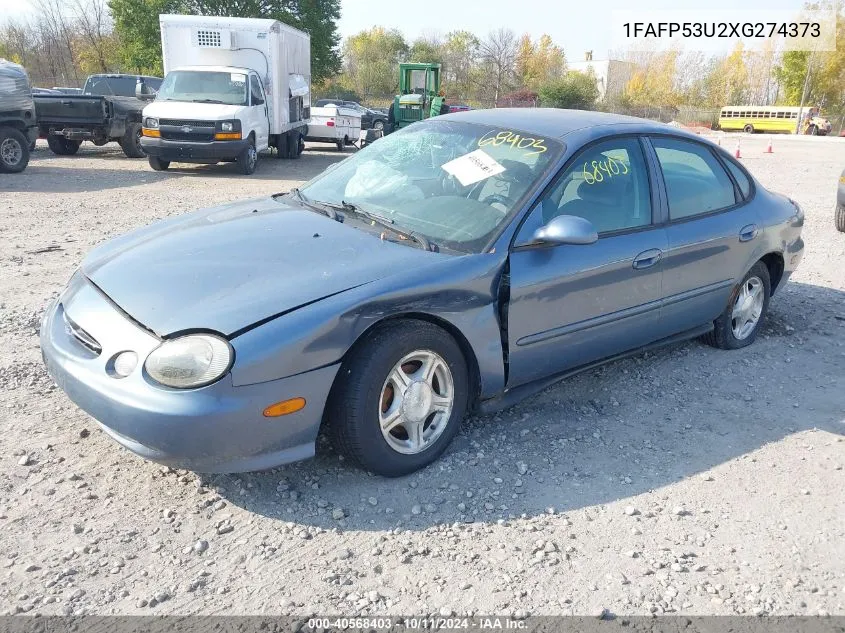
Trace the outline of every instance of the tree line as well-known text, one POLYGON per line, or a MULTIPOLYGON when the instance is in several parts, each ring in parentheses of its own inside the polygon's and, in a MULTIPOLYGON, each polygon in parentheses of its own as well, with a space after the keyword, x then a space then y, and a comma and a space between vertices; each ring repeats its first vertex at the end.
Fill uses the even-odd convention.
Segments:
POLYGON ((745 50, 741 44, 722 56, 673 49, 651 52, 619 51, 608 56, 623 62, 622 85, 609 89, 601 100, 594 75, 571 70, 571 61, 564 48, 547 34, 536 38, 501 27, 482 36, 464 30, 424 34, 410 41, 398 30, 377 26, 340 40, 336 25, 340 15, 340 0, 33 0, 34 16, 27 21, 8 21, 0 27, 0 55, 25 65, 37 86, 80 85, 88 74, 96 72, 124 72, 161 75, 162 65, 158 14, 167 13, 275 18, 310 33, 312 45, 312 78, 315 95, 385 104, 398 90, 398 63, 405 61, 441 63, 443 86, 449 102, 485 107, 500 105, 539 105, 639 112, 656 106, 671 111, 686 107, 716 110, 728 104, 792 105, 813 104, 832 114, 845 113, 845 13, 840 5, 836 18, 838 50, 817 52, 776 50, 771 42, 759 49, 745 50))

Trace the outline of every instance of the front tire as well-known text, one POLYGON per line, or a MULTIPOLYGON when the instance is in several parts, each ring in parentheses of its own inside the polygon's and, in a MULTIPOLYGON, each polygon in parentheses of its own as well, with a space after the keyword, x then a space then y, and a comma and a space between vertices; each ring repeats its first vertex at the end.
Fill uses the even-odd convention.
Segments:
POLYGON ((754 133, 754 129, 753 125, 749 124, 748 124, 744 126, 743 131, 748 134, 752 134, 754 133))
POLYGON ((144 158, 146 155, 141 145, 141 140, 142 132, 140 123, 133 123, 128 126, 124 135, 121 139, 119 143, 126 157, 131 158, 144 158))
POLYGON ((467 409, 469 397, 469 381, 466 361, 458 344, 447 332, 427 321, 394 321, 380 326, 352 351, 341 367, 332 390, 326 412, 331 439, 338 451, 369 471, 382 476, 397 477, 419 470, 439 458, 456 434, 467 409))
POLYGON ((841 232, 845 232, 845 205, 837 205, 835 216, 835 226, 837 230, 841 232))
POLYGON ((250 138, 250 141, 248 145, 237 158, 237 162, 240 172, 245 175, 250 175, 254 173, 258 162, 258 154, 256 150, 254 140, 250 138))
POLYGON ((0 128, 0 172, 11 173, 19 173, 23 171, 28 164, 30 156, 28 139, 19 130, 9 127, 0 128))
POLYGON ((703 341, 715 347, 728 350, 742 348, 754 342, 767 314, 771 293, 771 285, 769 271, 764 263, 757 262, 734 289, 723 313, 714 322, 714 330, 702 337, 703 341))
POLYGON ((170 165, 170 161, 166 161, 154 156, 148 156, 148 162, 151 168, 156 171, 164 171, 168 169, 170 165))
POLYGON ((373 129, 376 130, 380 131, 384 131, 385 125, 384 121, 380 120, 378 120, 373 123, 373 129))

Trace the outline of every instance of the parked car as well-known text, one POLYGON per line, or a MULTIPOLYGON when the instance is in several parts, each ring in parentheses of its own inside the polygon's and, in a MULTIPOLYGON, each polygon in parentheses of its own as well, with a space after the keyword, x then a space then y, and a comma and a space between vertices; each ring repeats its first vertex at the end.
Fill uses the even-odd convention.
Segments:
POLYGON ((57 91, 63 94, 82 94, 83 92, 82 88, 62 87, 53 87, 52 89, 57 91))
POLYGON ((263 469, 313 456, 319 427, 324 426, 342 453, 374 473, 396 477, 426 466, 446 449, 468 411, 489 412, 510 405, 575 372, 652 347, 699 336, 715 347, 732 350, 752 344, 765 320, 772 294, 782 287, 803 258, 803 212, 794 201, 766 189, 726 151, 699 136, 654 122, 604 113, 550 109, 498 109, 449 114, 421 121, 366 147, 296 190, 264 199, 237 202, 164 220, 100 245, 87 256, 65 290, 47 309, 39 335, 48 372, 79 406, 92 415, 117 442, 149 460, 203 472, 230 472, 263 469))
POLYGON ((837 205, 835 213, 835 225, 839 232, 845 232, 845 171, 844 169, 839 179, 837 195, 837 205))
POLYGON ((32 87, 32 96, 38 95, 54 94, 52 95, 60 94, 64 94, 59 91, 52 89, 41 88, 37 87, 32 87))
POLYGON ((361 115, 361 130, 369 129, 384 130, 388 122, 388 113, 367 108, 358 103, 353 101, 326 99, 321 99, 316 102, 316 107, 323 107, 333 104, 354 109, 361 115))
POLYGON ((28 164, 30 156, 30 150, 37 136, 36 115, 28 75, 22 66, 0 58, 0 172, 17 173, 24 171, 28 164))
POLYGON ((333 104, 322 107, 315 107, 311 109, 311 116, 308 126, 308 131, 304 139, 311 142, 330 143, 335 144, 339 151, 343 151, 345 147, 358 141, 362 128, 360 111, 354 108, 333 104))
POLYGON ((456 112, 468 111, 472 109, 469 105, 463 104, 448 104, 449 113, 456 112))
POLYGON ((161 83, 161 78, 135 75, 105 74, 96 74, 88 77, 83 88, 83 94, 65 94, 58 91, 54 94, 36 94, 35 99, 40 137, 45 138, 52 152, 58 155, 71 155, 77 152, 83 141, 88 140, 98 146, 115 141, 119 143, 125 155, 131 158, 140 158, 145 156, 140 144, 141 132, 141 111, 148 101, 153 98, 161 83))

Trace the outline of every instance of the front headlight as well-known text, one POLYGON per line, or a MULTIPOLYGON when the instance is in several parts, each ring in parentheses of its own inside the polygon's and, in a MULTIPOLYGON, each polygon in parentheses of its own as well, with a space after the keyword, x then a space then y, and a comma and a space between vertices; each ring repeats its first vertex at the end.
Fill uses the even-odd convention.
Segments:
POLYGON ((221 126, 221 130, 224 132, 229 132, 233 131, 235 125, 231 122, 222 122, 221 126))
POLYGON ((152 117, 145 117, 143 123, 143 127, 150 129, 159 129, 159 119, 152 117))
POLYGON ((194 388, 204 386, 216 381, 230 369, 233 358, 232 348, 226 340, 217 336, 208 334, 194 334, 166 341, 148 355, 144 366, 147 373, 153 380, 165 386, 177 388, 194 388))

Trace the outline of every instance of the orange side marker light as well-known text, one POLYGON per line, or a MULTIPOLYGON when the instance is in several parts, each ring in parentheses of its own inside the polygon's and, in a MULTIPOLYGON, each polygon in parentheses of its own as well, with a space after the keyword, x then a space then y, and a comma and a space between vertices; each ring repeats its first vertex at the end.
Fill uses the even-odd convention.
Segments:
POLYGON ((303 409, 306 405, 306 400, 301 397, 294 398, 278 402, 269 406, 264 409, 263 414, 266 417, 278 417, 294 413, 303 409))

